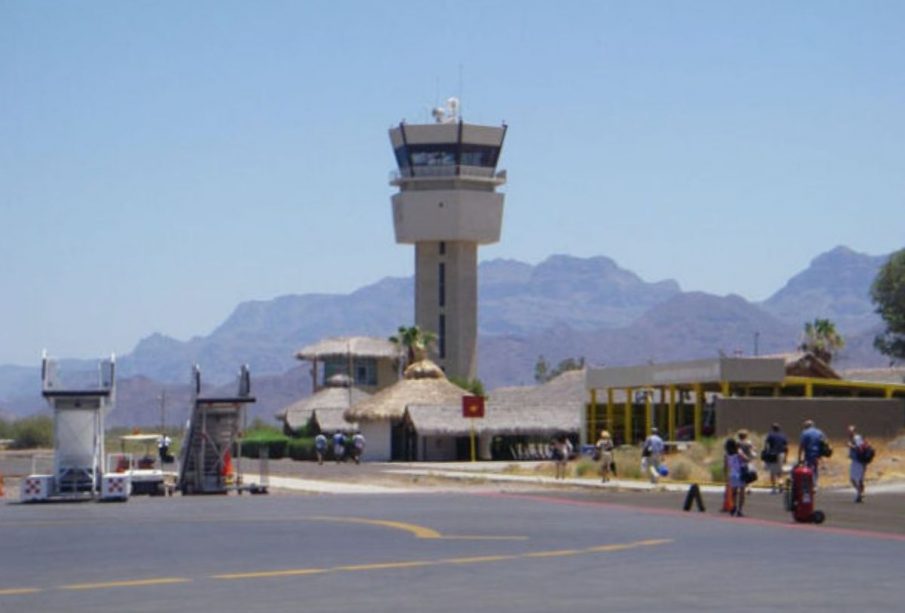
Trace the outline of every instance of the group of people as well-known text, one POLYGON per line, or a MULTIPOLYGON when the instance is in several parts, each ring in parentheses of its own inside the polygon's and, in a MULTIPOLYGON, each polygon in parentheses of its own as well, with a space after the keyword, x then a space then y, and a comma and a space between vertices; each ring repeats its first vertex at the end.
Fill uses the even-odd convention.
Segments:
MULTIPOLYGON (((784 491, 784 470, 789 452, 789 442, 779 423, 773 423, 764 441, 764 447, 759 456, 748 431, 743 429, 724 442, 724 472, 726 476, 728 508, 723 509, 735 516, 742 516, 746 493, 752 483, 758 479, 756 465, 759 457, 770 480, 771 493, 776 494, 784 491)), ((798 461, 811 469, 816 488, 821 459, 829 455, 831 450, 825 434, 816 427, 813 419, 803 421, 798 450, 798 461)), ((856 493, 855 502, 862 503, 864 498, 864 478, 866 467, 872 457, 872 452, 865 454, 866 441, 852 424, 848 429, 848 449, 850 462, 850 481, 856 493)), ((655 485, 666 472, 662 461, 666 445, 654 426, 642 446, 641 473, 655 485)), ((613 440, 608 430, 602 430, 594 450, 594 457, 599 463, 599 473, 604 484, 616 475, 613 440)), ((568 462, 573 453, 573 445, 566 435, 552 438, 549 448, 556 470, 556 479, 565 479, 568 462)))
MULTIPOLYGON (((641 462, 641 472, 650 479, 651 483, 657 484, 664 474, 666 466, 661 463, 665 450, 665 444, 659 433, 658 428, 653 427, 642 445, 641 462)), ((602 430, 595 446, 595 457, 600 463, 599 472, 603 483, 609 482, 610 478, 616 476, 616 465, 614 455, 615 446, 611 434, 606 430, 602 430)))
MULTIPOLYGON (((862 503, 864 499, 865 489, 864 481, 867 464, 873 459, 873 452, 863 436, 857 432, 856 426, 850 425, 847 429, 847 446, 850 463, 849 472, 850 483, 855 490, 855 503, 862 503), (866 449, 871 449, 870 454, 866 453, 866 449)), ((821 458, 829 456, 832 452, 824 433, 817 428, 813 420, 806 420, 803 425, 799 448, 799 461, 807 465, 813 472, 815 487, 817 483, 821 458)))
MULTIPOLYGON (((726 498, 732 501, 729 510, 734 516, 742 516, 746 491, 751 483, 758 478, 755 469, 756 451, 746 430, 740 430, 735 437, 731 437, 724 442, 724 466, 728 490, 726 498)), ((811 470, 815 488, 819 477, 821 459, 831 456, 832 450, 825 434, 816 427, 814 420, 808 419, 803 422, 799 442, 797 460, 811 470)), ((788 453, 788 440, 779 423, 773 423, 760 456, 770 477, 771 493, 781 492, 784 487, 782 477, 788 453)), ((868 446, 853 424, 847 427, 848 438, 847 445, 850 463, 849 474, 851 483, 856 492, 855 503, 862 503, 864 498, 864 479, 866 468, 873 455, 864 452, 868 446)))
MULTIPOLYGON (((337 464, 344 462, 347 456, 353 460, 356 464, 359 464, 365 448, 365 437, 359 432, 348 438, 342 431, 336 431, 332 437, 333 453, 334 459, 337 464)), ((328 445, 328 439, 324 433, 319 433, 315 438, 315 451, 317 459, 319 465, 322 465, 327 453, 328 445)))

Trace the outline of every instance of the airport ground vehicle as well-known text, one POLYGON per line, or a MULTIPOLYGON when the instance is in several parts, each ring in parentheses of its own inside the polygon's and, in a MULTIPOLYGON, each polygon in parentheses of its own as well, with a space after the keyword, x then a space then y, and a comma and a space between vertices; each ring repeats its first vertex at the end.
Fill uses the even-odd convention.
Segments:
POLYGON ((163 470, 162 462, 157 450, 157 445, 162 435, 151 433, 145 434, 128 434, 120 437, 121 451, 108 454, 106 465, 106 474, 124 474, 129 477, 131 485, 131 495, 141 495, 160 496, 168 493, 172 494, 176 477, 176 472, 169 473, 163 470))

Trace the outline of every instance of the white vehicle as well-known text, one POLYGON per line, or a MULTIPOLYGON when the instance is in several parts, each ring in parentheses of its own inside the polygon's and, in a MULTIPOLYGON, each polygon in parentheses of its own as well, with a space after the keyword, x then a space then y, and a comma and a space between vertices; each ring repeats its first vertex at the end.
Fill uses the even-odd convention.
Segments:
POLYGON ((157 446, 162 435, 150 433, 124 435, 120 437, 121 448, 120 452, 108 454, 105 475, 119 474, 128 476, 131 483, 131 495, 141 495, 160 496, 168 493, 172 494, 172 486, 175 481, 175 473, 169 473, 163 470, 157 446))

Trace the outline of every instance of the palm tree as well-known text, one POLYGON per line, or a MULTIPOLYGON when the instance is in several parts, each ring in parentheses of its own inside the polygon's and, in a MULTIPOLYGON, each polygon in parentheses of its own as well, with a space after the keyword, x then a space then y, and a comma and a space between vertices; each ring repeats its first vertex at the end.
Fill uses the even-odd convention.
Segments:
POLYGON ((389 337, 389 340, 394 343, 401 349, 405 349, 407 360, 407 364, 412 364, 425 358, 428 350, 435 344, 437 337, 433 332, 422 330, 418 325, 408 327, 404 326, 399 327, 396 335, 389 337))
POLYGON ((844 338, 837 331, 834 323, 828 319, 817 319, 812 322, 805 323, 803 340, 799 346, 799 350, 810 352, 825 363, 830 364, 836 352, 845 346, 844 338))

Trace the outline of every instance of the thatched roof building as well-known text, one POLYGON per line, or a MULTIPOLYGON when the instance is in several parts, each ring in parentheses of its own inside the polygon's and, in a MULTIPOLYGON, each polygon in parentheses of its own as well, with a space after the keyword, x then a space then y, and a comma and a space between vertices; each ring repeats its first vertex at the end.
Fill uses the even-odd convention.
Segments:
MULTIPOLYGON (((485 416, 474 421, 475 429, 483 435, 522 435, 545 436, 566 432, 578 432, 581 427, 581 419, 586 401, 586 393, 584 387, 584 370, 566 372, 555 379, 540 386, 503 388, 493 391, 485 404, 485 416)), ((471 420, 462 416, 461 399, 455 403, 439 404, 424 402, 415 403, 407 405, 406 420, 421 436, 461 436, 469 433, 472 426, 471 420)))
MULTIPOLYGON (((563 432, 576 432, 580 430, 580 414, 571 409, 550 410, 550 407, 528 406, 506 406, 489 402, 486 407, 484 418, 475 420, 474 429, 482 435, 552 436, 563 432)), ((421 436, 466 436, 471 432, 472 420, 462 416, 462 408, 460 404, 442 406, 408 405, 406 412, 406 421, 421 436)))
POLYGON ((405 413, 406 406, 414 404, 427 405, 456 405, 461 407, 461 398, 469 393, 450 382, 436 365, 428 360, 422 360, 411 365, 405 371, 404 378, 393 385, 354 405, 345 412, 345 418, 349 421, 367 422, 401 420, 405 413))
POLYGON ((332 337, 304 347, 296 353, 296 358, 301 360, 318 361, 326 358, 351 355, 364 358, 386 358, 397 359, 402 355, 398 346, 388 340, 372 337, 357 337, 332 337))
POLYGON ((282 420, 289 430, 296 431, 303 428, 313 420, 322 431, 354 431, 358 429, 357 424, 345 420, 343 413, 351 406, 369 397, 371 395, 355 387, 350 388, 348 377, 337 376, 328 381, 328 386, 310 396, 293 403, 276 414, 277 418, 282 420))

